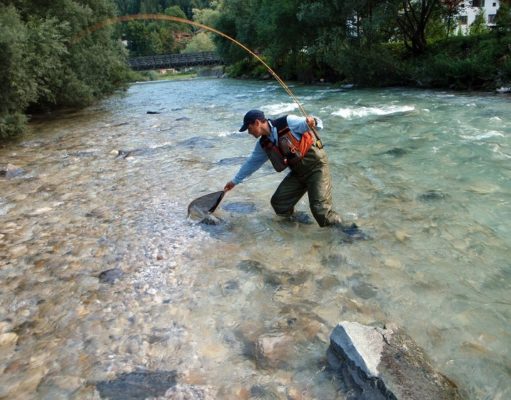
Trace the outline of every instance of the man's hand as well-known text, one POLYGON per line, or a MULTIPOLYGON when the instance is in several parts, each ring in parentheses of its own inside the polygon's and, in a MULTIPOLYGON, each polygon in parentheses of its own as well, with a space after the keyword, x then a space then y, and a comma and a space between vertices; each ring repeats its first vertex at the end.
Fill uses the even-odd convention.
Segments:
POLYGON ((306 116, 306 121, 307 125, 311 128, 315 128, 316 126, 316 122, 314 117, 310 116, 308 116, 307 118, 306 116))
POLYGON ((234 182, 230 181, 225 185, 225 186, 223 190, 226 192, 227 192, 234 188, 236 184, 234 182))

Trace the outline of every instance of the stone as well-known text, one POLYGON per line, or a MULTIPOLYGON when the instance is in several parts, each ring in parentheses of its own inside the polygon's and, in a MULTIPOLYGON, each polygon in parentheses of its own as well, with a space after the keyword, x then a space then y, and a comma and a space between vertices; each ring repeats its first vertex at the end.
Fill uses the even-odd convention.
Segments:
POLYGON ((6 332, 8 333, 4 333, 0 334, 0 347, 16 345, 18 339, 18 335, 16 333, 12 332, 6 332))
POLYGON ((292 353, 292 346, 293 342, 291 336, 281 333, 271 333, 262 335, 257 339, 255 349, 255 355, 259 366, 264 367, 277 367, 286 363, 287 355, 292 353))
POLYGON ((164 394, 166 395, 157 399, 159 400, 215 400, 216 398, 213 388, 209 386, 189 385, 182 384, 178 384, 170 389, 164 394))
POLYGON ((118 280, 120 280, 123 276, 124 275, 123 271, 119 268, 112 268, 114 269, 109 269, 102 272, 98 275, 99 281, 102 283, 106 283, 112 285, 118 280))
POLYGON ((331 334, 328 355, 329 361, 332 367, 339 372, 350 390, 358 393, 357 399, 380 400, 388 399, 419 400, 427 399, 444 400, 456 400, 461 399, 457 387, 452 381, 433 369, 431 363, 424 352, 403 330, 398 328, 388 329, 363 325, 359 323, 344 321, 338 325, 331 334))
POLYGON ((7 178, 12 178, 17 177, 25 173, 23 169, 12 164, 8 164, 5 166, 0 168, 0 176, 3 176, 7 178))
POLYGON ((114 380, 97 382, 96 387, 102 398, 113 400, 142 400, 148 397, 153 397, 166 396, 167 391, 176 385, 176 377, 177 375, 175 371, 153 371, 139 370, 134 372, 121 374, 114 380))

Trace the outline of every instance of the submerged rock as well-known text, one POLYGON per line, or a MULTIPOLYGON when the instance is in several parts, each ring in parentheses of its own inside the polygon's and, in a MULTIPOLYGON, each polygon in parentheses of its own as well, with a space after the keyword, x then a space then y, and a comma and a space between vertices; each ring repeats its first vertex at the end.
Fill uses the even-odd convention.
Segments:
POLYGON ((291 336, 283 333, 273 333, 271 334, 267 334, 260 336, 256 342, 255 349, 255 355, 257 362, 260 367, 279 367, 286 363, 288 356, 292 351, 293 343, 291 336))
POLYGON ((442 400, 461 400, 457 387, 452 381, 433 369, 432 365, 422 349, 407 335, 400 329, 385 329, 363 325, 358 323, 344 321, 335 328, 330 337, 329 362, 341 374, 343 379, 353 392, 357 392, 357 399, 380 400, 388 399, 419 400, 429 399, 442 400))
POLYGON ((214 147, 214 140, 197 136, 196 137, 192 137, 178 143, 180 146, 192 149, 199 148, 199 149, 212 148, 214 147))
POLYGON ((112 269, 106 270, 100 273, 98 277, 100 282, 103 283, 114 284, 116 280, 118 280, 122 278, 124 274, 122 270, 118 268, 114 268, 112 269))
POLYGON ((442 200, 446 199, 447 195, 437 190, 430 190, 418 196, 419 201, 428 202, 442 200))
POLYGON ((244 157, 231 157, 229 158, 225 158, 218 161, 217 162, 216 164, 223 166, 227 166, 243 164, 242 163, 248 158, 244 157))
POLYGON ((24 174, 25 172, 23 169, 12 164, 7 164, 7 165, 0 167, 0 177, 13 178, 24 174))
POLYGON ((382 153, 380 154, 385 155, 390 155, 396 157, 401 157, 407 154, 408 152, 408 151, 402 148, 398 148, 396 147, 382 153))
POLYGON ((102 399, 117 400, 143 400, 149 397, 165 396, 168 390, 176 385, 176 377, 177 375, 175 371, 150 371, 141 370, 133 372, 121 374, 117 379, 108 381, 101 381, 95 385, 102 399))

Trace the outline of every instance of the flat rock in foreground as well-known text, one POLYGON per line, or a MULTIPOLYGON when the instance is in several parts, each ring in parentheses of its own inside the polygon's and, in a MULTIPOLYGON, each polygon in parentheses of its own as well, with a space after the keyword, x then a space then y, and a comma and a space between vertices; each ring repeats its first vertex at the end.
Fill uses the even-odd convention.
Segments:
POLYGON ((356 399, 364 400, 396 399, 401 400, 454 400, 462 399, 455 384, 440 373, 435 371, 424 352, 408 335, 398 328, 389 329, 367 326, 354 322, 341 322, 335 329, 330 336, 329 361, 340 372, 344 381, 350 388, 352 393, 356 392, 356 399))

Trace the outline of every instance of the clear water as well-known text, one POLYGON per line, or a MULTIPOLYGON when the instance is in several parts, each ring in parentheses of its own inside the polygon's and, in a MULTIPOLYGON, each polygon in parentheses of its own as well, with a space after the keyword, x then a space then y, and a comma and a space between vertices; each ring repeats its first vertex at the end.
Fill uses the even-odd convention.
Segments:
MULTIPOLYGON (((330 230, 308 225, 282 222, 272 214, 269 198, 283 177, 266 167, 228 193, 215 215, 225 221, 219 226, 203 226, 187 219, 187 204, 198 196, 222 189, 254 147, 254 138, 237 131, 246 110, 259 107, 272 117, 298 110, 277 83, 223 80, 138 83, 122 94, 84 111, 32 122, 29 133, 18 142, 0 149, 0 167, 8 163, 23 169, 22 175, 0 179, 0 398, 100 398, 95 384, 138 369, 176 371, 179 384, 205 388, 212 398, 345 399, 347 390, 326 368, 325 356, 330 333, 339 321, 347 320, 370 324, 398 323, 427 351, 437 369, 456 382, 467 399, 511 399, 511 102, 509 97, 414 90, 346 90, 325 86, 292 86, 306 110, 324 119, 323 139, 330 159, 336 210, 348 220, 355 221, 373 236, 369 241, 346 244, 330 230), (254 343, 270 334, 284 337, 284 351, 274 363, 254 356, 254 343), (112 285, 99 278, 101 272, 111 269, 122 275, 112 285)), ((297 207, 307 213, 308 204, 304 198, 297 207)))

